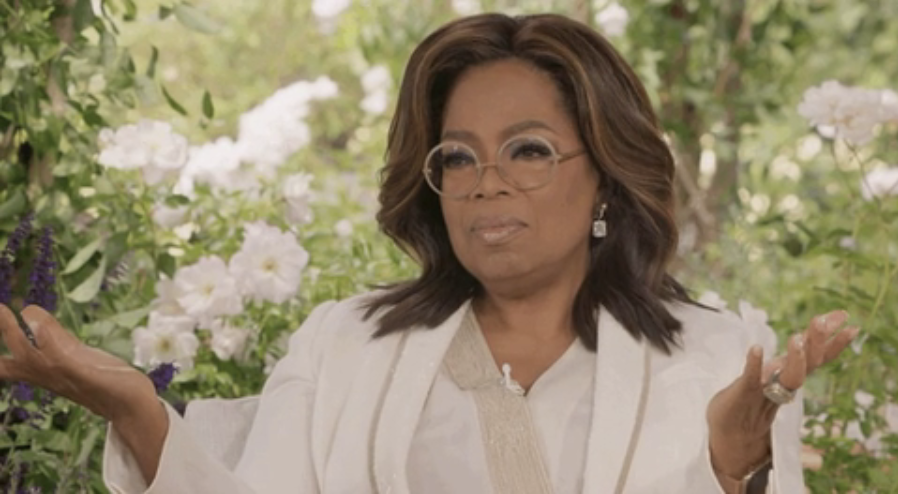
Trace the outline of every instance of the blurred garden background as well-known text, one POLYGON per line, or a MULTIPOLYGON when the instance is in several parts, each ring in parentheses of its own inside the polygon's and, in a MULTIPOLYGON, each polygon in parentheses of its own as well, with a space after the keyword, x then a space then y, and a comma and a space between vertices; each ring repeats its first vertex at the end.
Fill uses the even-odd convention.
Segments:
MULTIPOLYGON (((414 275, 416 266, 376 231, 377 179, 398 83, 410 51, 429 32, 452 17, 484 11, 512 13, 558 12, 588 23, 610 38, 635 68, 652 97, 678 161, 679 218, 682 238, 674 273, 704 301, 758 324, 770 324, 781 337, 804 328, 813 314, 844 307, 862 330, 860 341, 835 364, 820 370, 806 388, 805 460, 808 489, 815 493, 898 493, 898 151, 898 0, 195 0, 0 0, 0 248, 0 303, 44 305, 83 339, 117 354, 153 374, 164 397, 176 403, 209 396, 234 397, 258 392, 273 362, 284 353, 284 341, 316 303, 364 291, 371 285, 414 275)), ((19 383, 0 386, 0 492, 103 492, 100 469, 104 424, 75 406, 19 383)))

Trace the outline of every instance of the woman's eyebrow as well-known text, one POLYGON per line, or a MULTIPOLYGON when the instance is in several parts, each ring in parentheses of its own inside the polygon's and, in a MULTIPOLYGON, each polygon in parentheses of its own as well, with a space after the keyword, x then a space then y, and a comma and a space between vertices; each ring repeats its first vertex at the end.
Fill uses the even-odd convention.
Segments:
MULTIPOLYGON (((500 134, 501 138, 505 140, 515 135, 528 130, 539 129, 546 130, 554 134, 558 134, 551 126, 544 122, 539 120, 525 120, 511 125, 502 130, 500 134)), ((447 130, 443 132, 441 139, 444 140, 448 139, 472 142, 480 141, 475 134, 469 131, 463 130, 447 130)))

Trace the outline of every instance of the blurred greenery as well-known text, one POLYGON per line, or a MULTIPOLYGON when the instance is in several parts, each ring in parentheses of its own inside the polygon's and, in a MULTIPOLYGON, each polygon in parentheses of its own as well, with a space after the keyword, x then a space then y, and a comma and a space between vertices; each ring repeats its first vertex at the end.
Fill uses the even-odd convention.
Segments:
MULTIPOLYGON (((374 284, 410 275, 416 267, 376 231, 371 207, 391 112, 371 115, 358 107, 365 94, 360 78, 369 68, 384 65, 393 76, 392 97, 411 49, 430 31, 457 14, 451 0, 358 0, 333 19, 316 18, 311 1, 0 0, 0 241, 10 233, 24 211, 36 211, 39 224, 55 227, 59 265, 71 268, 58 278, 61 320, 91 342, 131 358, 130 332, 142 322, 159 277, 208 254, 229 255, 240 248, 239 223, 263 219, 286 228, 280 190, 272 185, 255 198, 238 192, 215 194, 202 188, 189 205, 194 229, 186 238, 151 221, 159 201, 179 202, 170 192, 145 185, 133 172, 107 171, 96 162, 99 131, 148 118, 167 121, 196 145, 238 133, 240 116, 289 83, 328 76, 339 85, 339 97, 314 103, 308 119, 313 139, 283 166, 283 173, 312 172, 312 187, 327 199, 314 203, 315 221, 296 230, 312 258, 297 301, 250 306, 240 321, 259 329, 252 356, 243 362, 219 360, 204 346, 192 371, 179 374, 171 397, 236 396, 259 391, 267 362, 279 352, 279 342, 320 301, 348 296, 374 284), (343 218, 353 221, 353 236, 334 235, 334 225, 343 218)), ((743 299, 766 310, 781 339, 805 327, 813 314, 844 307, 863 331, 863 345, 813 376, 805 403, 810 423, 838 433, 806 437, 807 444, 823 452, 823 467, 806 471, 811 492, 898 492, 898 470, 892 467, 898 444, 893 430, 882 455, 869 454, 844 432, 855 420, 867 436, 885 426, 880 415, 868 411, 898 400, 898 197, 862 200, 859 181, 873 166, 898 163, 895 125, 882 127, 875 142, 860 149, 819 137, 795 111, 805 89, 829 79, 871 88, 898 88, 898 2, 890 0, 622 0, 630 16, 625 36, 611 38, 645 82, 678 158, 681 242, 675 273, 697 292, 713 289, 732 302, 743 299), (857 405, 858 390, 874 397, 869 410, 857 405)), ((45 421, 35 433, 15 424, 0 444, 30 466, 24 482, 58 492, 102 492, 99 470, 103 430, 99 421, 56 399, 52 411, 65 420, 45 421)), ((480 8, 511 13, 558 11, 596 26, 594 15, 609 2, 576 0, 482 0, 480 8)))

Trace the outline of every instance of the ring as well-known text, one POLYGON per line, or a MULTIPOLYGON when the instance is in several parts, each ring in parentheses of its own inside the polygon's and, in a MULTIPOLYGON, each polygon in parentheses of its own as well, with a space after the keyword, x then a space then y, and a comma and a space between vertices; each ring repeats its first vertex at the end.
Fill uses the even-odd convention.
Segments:
POLYGON ((792 402, 796 394, 796 391, 788 389, 779 382, 781 369, 775 371, 772 375, 769 383, 763 387, 763 392, 765 397, 777 405, 781 406, 792 402))

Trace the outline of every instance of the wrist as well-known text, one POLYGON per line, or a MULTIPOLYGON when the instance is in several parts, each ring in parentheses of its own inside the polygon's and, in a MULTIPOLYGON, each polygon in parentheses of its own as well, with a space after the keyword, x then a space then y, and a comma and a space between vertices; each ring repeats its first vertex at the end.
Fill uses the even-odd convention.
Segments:
POLYGON ((109 405, 102 415, 110 422, 115 424, 122 423, 139 422, 149 415, 157 415, 160 408, 164 411, 151 380, 143 375, 143 380, 131 388, 131 392, 126 395, 117 395, 112 399, 108 400, 109 405))
POLYGON ((714 472, 719 485, 726 494, 751 494, 765 492, 766 490, 767 480, 765 476, 772 466, 772 458, 768 458, 764 463, 753 469, 745 475, 739 478, 731 477, 716 470, 714 472))
POLYGON ((756 441, 748 446, 743 440, 734 443, 743 445, 733 448, 732 443, 722 444, 712 440, 709 445, 710 449, 711 464, 715 472, 719 473, 731 478, 741 479, 769 463, 772 457, 772 451, 770 442, 768 437, 766 441, 756 441))

